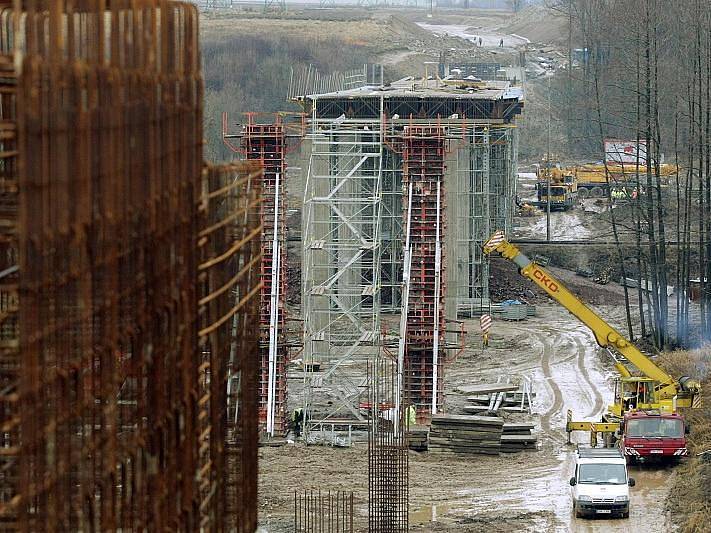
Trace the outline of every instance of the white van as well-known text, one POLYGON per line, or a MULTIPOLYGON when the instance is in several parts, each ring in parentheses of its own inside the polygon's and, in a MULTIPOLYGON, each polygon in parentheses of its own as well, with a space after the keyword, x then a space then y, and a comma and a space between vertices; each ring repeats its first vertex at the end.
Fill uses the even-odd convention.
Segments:
POLYGON ((577 517, 592 516, 618 515, 626 519, 629 515, 629 487, 635 486, 635 480, 628 477, 626 461, 618 447, 613 448, 579 448, 576 454, 575 475, 571 479, 573 508, 577 517))

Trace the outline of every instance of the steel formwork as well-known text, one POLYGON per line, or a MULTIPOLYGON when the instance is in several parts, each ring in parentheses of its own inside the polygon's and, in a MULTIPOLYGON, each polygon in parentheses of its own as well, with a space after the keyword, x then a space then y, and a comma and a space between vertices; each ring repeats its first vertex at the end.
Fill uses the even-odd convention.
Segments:
POLYGON ((379 343, 382 182, 382 133, 378 121, 349 121, 341 119, 312 122, 307 141, 311 148, 304 202, 304 248, 303 293, 305 328, 304 360, 306 385, 304 402, 307 414, 306 438, 315 438, 314 431, 325 419, 343 422, 365 420, 357 406, 368 390, 364 363, 375 355, 379 343))
POLYGON ((132 3, 14 2, 0 14, 0 84, 2 163, 0 170, 0 230, 3 236, 0 281, 0 303, 3 307, 0 347, 2 473, 0 479, 0 529, 12 531, 176 530, 253 531, 256 526, 256 406, 249 403, 255 393, 257 336, 259 237, 261 230, 257 211, 259 175, 255 166, 202 170, 202 93, 196 9, 189 3, 141 0, 132 3))
POLYGON ((260 425, 270 434, 282 434, 288 429, 286 364, 288 355, 287 347, 285 298, 286 294, 286 196, 285 192, 286 164, 285 156, 286 138, 284 125, 280 122, 269 124, 256 124, 251 114, 242 134, 242 145, 247 159, 260 161, 264 168, 262 189, 264 196, 261 213, 264 230, 262 236, 262 282, 260 316, 260 352, 259 389, 260 425))
POLYGON ((445 297, 446 275, 442 238, 446 231, 445 216, 445 132, 443 127, 434 126, 405 126, 403 134, 403 187, 406 191, 403 197, 403 226, 406 232, 404 239, 409 249, 406 253, 409 260, 409 279, 405 279, 404 290, 408 291, 407 298, 403 298, 403 310, 406 322, 404 330, 404 374, 403 403, 408 406, 415 406, 418 418, 425 420, 436 412, 443 399, 443 370, 446 353, 445 346, 445 297))

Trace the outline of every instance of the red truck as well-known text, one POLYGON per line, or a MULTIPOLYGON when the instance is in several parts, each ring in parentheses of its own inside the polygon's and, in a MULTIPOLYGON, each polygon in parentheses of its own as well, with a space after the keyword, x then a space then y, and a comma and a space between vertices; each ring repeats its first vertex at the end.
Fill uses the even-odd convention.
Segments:
POLYGON ((622 434, 619 445, 629 464, 630 463, 654 460, 661 461, 677 462, 682 456, 688 455, 686 436, 689 431, 683 416, 676 414, 663 414, 658 411, 646 410, 626 412, 621 430, 622 434))

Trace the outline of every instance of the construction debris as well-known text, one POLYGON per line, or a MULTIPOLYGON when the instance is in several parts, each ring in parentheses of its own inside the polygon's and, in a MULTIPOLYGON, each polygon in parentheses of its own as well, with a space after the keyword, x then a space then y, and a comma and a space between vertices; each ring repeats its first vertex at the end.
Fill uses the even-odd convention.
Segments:
POLYGON ((519 384, 504 383, 488 385, 484 384, 480 385, 464 386, 456 389, 460 392, 475 394, 467 397, 467 401, 474 404, 463 407, 464 412, 468 414, 488 414, 496 416, 499 410, 514 412, 530 412, 532 404, 532 398, 536 395, 532 391, 530 379, 524 376, 519 384))
POLYGON ((517 384, 505 383, 501 384, 485 384, 469 385, 458 387, 455 391, 467 394, 486 394, 502 392, 513 392, 517 391, 519 387, 517 384))

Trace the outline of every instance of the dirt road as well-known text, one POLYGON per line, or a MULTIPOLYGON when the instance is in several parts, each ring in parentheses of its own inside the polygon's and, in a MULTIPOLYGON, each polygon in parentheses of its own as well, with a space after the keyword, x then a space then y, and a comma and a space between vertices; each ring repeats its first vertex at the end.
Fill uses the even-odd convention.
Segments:
MULTIPOLYGON (((512 350, 494 350, 474 356, 472 362, 479 361, 475 376, 482 381, 504 372, 532 376, 537 394, 535 409, 541 447, 537 453, 522 454, 511 458, 503 457, 491 462, 477 459, 461 466, 473 474, 470 486, 453 492, 451 500, 444 502, 434 501, 415 510, 411 520, 424 531, 433 526, 433 517, 440 527, 450 522, 452 529, 474 531, 484 530, 499 522, 521 530, 554 531, 666 531, 672 529, 663 511, 663 503, 671 484, 672 470, 638 467, 632 469, 631 474, 638 482, 631 495, 631 514, 628 520, 593 520, 575 519, 572 514, 569 480, 573 467, 573 447, 566 444, 565 415, 567 409, 572 409, 577 418, 598 419, 612 395, 611 384, 612 374, 588 331, 558 307, 543 307, 535 319, 513 324, 499 322, 494 325, 495 334, 511 341, 512 350)), ((447 381, 452 384, 471 382, 471 368, 458 368, 451 371, 447 381)), ((586 436, 579 436, 574 439, 584 443, 586 436)))
POLYGON ((514 47, 526 44, 530 41, 518 35, 507 34, 498 32, 493 28, 484 28, 479 31, 466 25, 444 25, 436 24, 418 23, 419 26, 432 32, 438 35, 446 35, 459 37, 474 42, 481 37, 482 46, 488 48, 499 47, 502 39, 505 47, 514 47))

